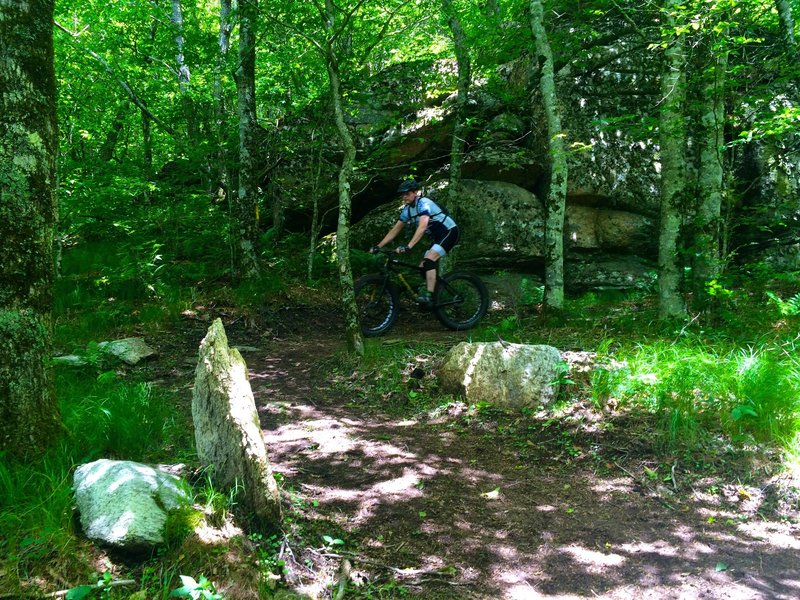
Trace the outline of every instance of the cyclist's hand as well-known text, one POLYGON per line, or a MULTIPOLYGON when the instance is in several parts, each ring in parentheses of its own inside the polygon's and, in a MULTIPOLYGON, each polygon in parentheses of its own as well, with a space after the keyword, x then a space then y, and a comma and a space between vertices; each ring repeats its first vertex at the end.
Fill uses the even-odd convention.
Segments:
POLYGON ((381 249, 378 245, 371 247, 369 251, 370 254, 376 254, 380 253, 381 249))
POLYGON ((410 251, 412 249, 407 245, 403 245, 396 248, 395 252, 399 254, 403 254, 410 251))

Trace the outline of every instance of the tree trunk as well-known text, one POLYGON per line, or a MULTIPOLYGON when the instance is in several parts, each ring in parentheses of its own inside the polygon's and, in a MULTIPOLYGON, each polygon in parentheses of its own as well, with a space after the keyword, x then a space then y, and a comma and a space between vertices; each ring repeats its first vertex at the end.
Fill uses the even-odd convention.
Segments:
POLYGON ((564 134, 561 123, 561 110, 556 92, 552 51, 544 25, 542 0, 530 0, 531 24, 537 58, 541 70, 539 85, 547 121, 550 161, 550 172, 548 192, 545 201, 546 216, 545 235, 545 304, 549 309, 562 310, 564 301, 564 271, 563 232, 568 172, 568 167, 564 141, 564 134))
POLYGON ((149 112, 141 109, 143 145, 143 160, 145 172, 148 177, 152 176, 153 170, 152 134, 151 121, 149 112))
POLYGON ((189 91, 190 83, 190 71, 185 61, 184 52, 184 47, 185 41, 183 29, 183 16, 181 0, 172 0, 172 8, 171 21, 175 31, 174 33, 177 52, 176 55, 176 64, 177 68, 179 89, 181 96, 181 102, 183 110, 183 118, 186 119, 187 129, 186 133, 188 142, 191 149, 192 140, 196 138, 196 120, 189 91))
MULTIPOLYGON (((658 275, 659 291, 659 318, 681 317, 685 315, 685 306, 681 295, 682 267, 679 261, 678 243, 681 227, 680 204, 684 197, 686 170, 685 148, 686 143, 685 118, 684 35, 674 35, 665 51, 661 82, 662 102, 659 117, 659 135, 661 159, 661 201, 659 235, 658 275)), ((678 0, 667 0, 665 11, 667 28, 675 30, 675 20, 670 11, 678 5, 678 0)))
POLYGON ((100 159, 104 162, 108 162, 112 160, 120 134, 124 126, 124 117, 129 105, 127 101, 121 100, 111 125, 100 150, 100 159))
POLYGON ((331 98, 334 110, 335 121, 344 153, 338 179, 339 208, 335 250, 337 261, 346 328, 346 337, 349 350, 363 356, 364 350, 354 293, 354 285, 350 257, 350 221, 351 211, 350 180, 356 155, 355 143, 345 122, 338 63, 331 40, 335 15, 335 10, 332 0, 326 0, 326 12, 325 29, 329 35, 325 43, 327 69, 329 78, 331 98))
POLYGON ((53 393, 50 369, 51 345, 54 230, 57 217, 56 184, 56 159, 58 148, 55 75, 52 37, 54 0, 0 0, 0 120, 0 292, 0 423, 0 450, 18 457, 35 456, 54 441, 60 426, 58 407, 53 393))
POLYGON ((238 98, 239 136, 239 188, 231 221, 234 264, 234 268, 238 277, 245 280, 257 278, 260 273, 257 251, 259 229, 257 201, 258 189, 257 173, 258 169, 258 125, 256 117, 255 85, 256 39, 254 28, 258 13, 258 0, 241 0, 239 4, 240 25, 239 46, 239 66, 236 73, 238 98))
POLYGON ((796 55, 796 42, 794 34, 794 21, 789 0, 776 0, 776 7, 780 18, 781 28, 785 43, 787 47, 793 55, 796 55))
POLYGON ((226 149, 227 129, 227 107, 225 101, 225 88, 224 77, 230 45, 232 22, 230 18, 231 8, 231 0, 220 0, 219 33, 218 41, 219 49, 217 56, 217 63, 215 68, 212 94, 213 98, 215 121, 214 126, 215 146, 209 171, 211 175, 210 190, 212 197, 216 200, 226 200, 230 184, 230 178, 228 170, 229 160, 226 149))
POLYGON ((471 62, 465 34, 451 0, 442 0, 442 10, 447 19, 452 35, 454 44, 458 70, 458 87, 457 96, 453 118, 454 119, 450 158, 449 184, 448 189, 451 193, 455 193, 461 180, 461 166, 463 162, 466 130, 465 113, 471 81, 471 62))
POLYGON ((310 232, 310 244, 307 265, 307 279, 309 283, 313 280, 314 260, 319 232, 319 185, 322 166, 322 147, 320 146, 317 155, 316 161, 312 159, 310 167, 310 173, 312 184, 311 188, 312 210, 312 218, 310 232))
POLYGON ((713 56, 713 50, 709 44, 707 66, 701 80, 702 89, 700 109, 698 188, 699 194, 697 212, 695 219, 694 258, 692 273, 694 297, 698 306, 703 306, 708 299, 707 284, 721 275, 723 267, 721 239, 721 213, 723 194, 724 168, 723 151, 725 114, 724 107, 724 88, 727 66, 727 53, 723 50, 719 56, 713 56))

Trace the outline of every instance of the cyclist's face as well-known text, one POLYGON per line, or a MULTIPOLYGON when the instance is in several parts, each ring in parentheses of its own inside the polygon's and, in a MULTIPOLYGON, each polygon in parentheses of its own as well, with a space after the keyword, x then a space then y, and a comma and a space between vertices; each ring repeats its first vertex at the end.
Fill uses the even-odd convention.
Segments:
POLYGON ((417 193, 414 189, 409 191, 405 192, 400 196, 405 204, 409 205, 416 201, 417 193))

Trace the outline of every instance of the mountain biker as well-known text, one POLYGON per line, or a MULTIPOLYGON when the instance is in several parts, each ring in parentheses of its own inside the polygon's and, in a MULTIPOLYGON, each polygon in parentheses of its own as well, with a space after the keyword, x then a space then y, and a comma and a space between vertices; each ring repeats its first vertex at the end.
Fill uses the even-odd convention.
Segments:
POLYGON ((432 200, 423 195, 421 184, 414 180, 405 180, 399 185, 397 193, 401 195, 404 205, 400 213, 399 219, 386 235, 370 252, 375 253, 394 240, 407 223, 412 223, 416 228, 409 242, 396 248, 395 252, 402 254, 409 251, 420 241, 424 234, 428 234, 434 241, 433 245, 427 250, 420 264, 420 270, 426 284, 416 301, 420 304, 429 308, 432 303, 432 296, 435 286, 437 261, 455 246, 459 239, 459 229, 452 217, 432 200))

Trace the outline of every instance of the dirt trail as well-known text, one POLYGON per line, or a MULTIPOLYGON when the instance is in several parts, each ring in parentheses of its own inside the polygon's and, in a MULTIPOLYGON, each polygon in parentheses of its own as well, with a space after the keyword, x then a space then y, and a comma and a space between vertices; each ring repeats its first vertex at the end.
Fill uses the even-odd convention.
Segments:
MULTIPOLYGON (((246 356, 273 466, 319 515, 341 525, 347 549, 355 554, 354 577, 365 582, 379 573, 391 573, 417 598, 535 599, 540 598, 630 598, 787 599, 800 597, 800 537, 796 519, 780 520, 768 515, 771 488, 741 486, 737 490, 716 480, 683 485, 637 479, 641 464, 635 448, 614 455, 613 446, 626 436, 618 429, 615 441, 599 432, 571 442, 561 438, 512 444, 493 423, 470 423, 462 417, 403 422, 360 409, 354 398, 342 397, 317 365, 336 350, 337 338, 318 331, 314 339, 279 339, 246 356)), ((388 585, 380 597, 400 597, 401 591, 388 585)))

